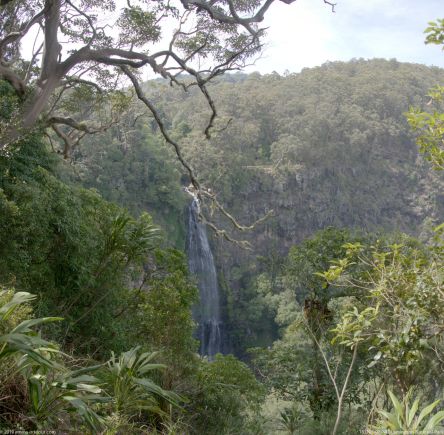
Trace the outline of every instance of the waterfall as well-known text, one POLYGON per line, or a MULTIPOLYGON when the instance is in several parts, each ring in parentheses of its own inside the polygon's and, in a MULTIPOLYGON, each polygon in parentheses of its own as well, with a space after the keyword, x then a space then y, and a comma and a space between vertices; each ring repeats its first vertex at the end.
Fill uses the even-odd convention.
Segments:
POLYGON ((211 361, 216 353, 221 352, 221 321, 218 284, 216 270, 213 255, 209 245, 206 228, 204 224, 199 221, 199 201, 195 197, 189 207, 189 215, 187 245, 188 262, 190 273, 194 275, 197 279, 200 296, 200 304, 194 308, 194 315, 195 319, 198 323, 198 337, 200 341, 200 354, 208 357, 211 361))

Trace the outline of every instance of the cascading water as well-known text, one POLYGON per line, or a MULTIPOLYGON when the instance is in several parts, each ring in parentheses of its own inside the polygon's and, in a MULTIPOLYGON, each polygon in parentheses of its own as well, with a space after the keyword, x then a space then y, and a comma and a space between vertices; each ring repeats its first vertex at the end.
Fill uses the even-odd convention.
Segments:
POLYGON ((189 216, 187 246, 188 261, 190 273, 194 275, 197 279, 200 296, 200 304, 195 307, 194 313, 195 319, 198 323, 198 337, 200 341, 200 354, 208 357, 211 361, 216 353, 221 352, 221 322, 219 298, 219 293, 216 270, 213 255, 209 245, 206 229, 205 225, 199 221, 199 200, 195 197, 189 207, 189 216))

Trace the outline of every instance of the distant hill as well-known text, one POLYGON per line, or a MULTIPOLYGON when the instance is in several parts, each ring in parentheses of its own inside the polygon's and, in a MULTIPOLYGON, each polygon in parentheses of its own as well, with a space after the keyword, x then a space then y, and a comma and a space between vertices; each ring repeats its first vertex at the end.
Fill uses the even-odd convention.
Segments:
MULTIPOLYGON (((161 108, 170 128, 204 184, 218 193, 219 199, 240 222, 250 223, 272 208, 276 215, 251 233, 234 235, 252 242, 255 251, 248 253, 225 241, 215 243, 216 256, 227 286, 239 295, 248 280, 259 268, 255 255, 286 254, 289 247, 327 226, 364 228, 370 230, 401 231, 420 236, 434 223, 444 220, 444 184, 442 174, 433 172, 420 156, 403 114, 411 106, 426 107, 428 88, 444 82, 444 69, 377 59, 327 63, 319 67, 284 76, 273 74, 227 75, 209 87, 220 115, 209 142, 201 133, 209 117, 208 105, 194 87, 187 94, 160 82, 147 82, 145 86, 151 97, 161 108)), ((184 246, 186 196, 181 192, 180 183, 186 180, 170 149, 159 140, 156 129, 139 121, 136 126, 112 130, 106 140, 95 138, 76 157, 82 168, 82 183, 98 188, 106 198, 120 202, 136 212, 146 208, 166 227, 171 239, 179 246, 184 246)), ((217 217, 218 225, 228 228, 227 223, 217 217)))

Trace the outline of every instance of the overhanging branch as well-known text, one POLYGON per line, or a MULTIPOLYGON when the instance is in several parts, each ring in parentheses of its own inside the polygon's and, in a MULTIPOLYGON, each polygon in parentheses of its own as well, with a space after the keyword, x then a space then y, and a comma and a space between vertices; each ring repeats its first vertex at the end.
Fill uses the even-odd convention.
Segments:
POLYGON ((182 154, 179 144, 174 140, 171 137, 168 133, 160 115, 153 104, 148 99, 144 94, 137 77, 133 74, 127 66, 121 66, 121 69, 131 81, 136 92, 138 99, 143 102, 152 114, 163 136, 168 143, 173 146, 177 157, 179 161, 186 170, 193 186, 199 193, 200 190, 200 185, 191 167, 182 154))
MULTIPOLYGON (((251 225, 247 226, 239 224, 235 218, 229 213, 225 209, 211 192, 201 187, 190 165, 184 158, 179 144, 171 138, 167 131, 164 123, 156 109, 144 94, 139 83, 137 77, 133 74, 128 67, 122 65, 121 69, 131 81, 136 92, 138 99, 143 102, 150 111, 155 119, 158 126, 166 142, 173 146, 177 157, 181 164, 187 171, 194 191, 192 194, 196 196, 199 200, 205 198, 209 199, 224 216, 227 217, 231 224, 239 231, 248 231, 253 229, 259 224, 263 222, 274 213, 271 211, 251 225)), ((226 230, 218 228, 214 223, 207 220, 200 211, 199 216, 215 233, 218 237, 222 237, 227 240, 245 249, 251 249, 251 244, 247 241, 240 241, 233 238, 228 234, 226 230)))
POLYGON ((33 25, 41 21, 47 9, 45 8, 37 14, 26 23, 22 24, 19 31, 8 33, 0 42, 0 57, 3 56, 4 51, 6 46, 24 37, 33 25))

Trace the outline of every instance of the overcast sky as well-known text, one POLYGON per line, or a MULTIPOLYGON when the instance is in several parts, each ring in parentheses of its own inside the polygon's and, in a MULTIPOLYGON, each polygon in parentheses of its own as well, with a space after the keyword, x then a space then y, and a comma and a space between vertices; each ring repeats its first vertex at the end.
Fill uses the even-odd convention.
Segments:
POLYGON ((338 0, 333 14, 329 5, 324 5, 323 0, 298 0, 290 6, 278 1, 274 3, 266 16, 265 26, 269 28, 267 39, 267 46, 261 59, 253 66, 247 67, 246 72, 257 71, 264 73, 275 71, 282 73, 286 70, 297 72, 303 68, 319 65, 327 61, 346 60, 353 58, 395 58, 401 61, 420 63, 444 67, 444 52, 437 46, 424 44, 424 31, 429 21, 444 17, 444 0, 338 0))
MULTIPOLYGON (((424 44, 424 31, 429 21, 444 17, 444 0, 336 0, 337 4, 333 14, 330 6, 324 4, 323 0, 297 0, 289 5, 279 1, 274 2, 267 12, 262 27, 268 27, 268 32, 265 38, 266 46, 261 58, 253 65, 246 68, 246 72, 258 71, 262 73, 269 73, 276 71, 281 74, 287 70, 291 72, 299 72, 302 68, 320 65, 328 61, 342 60, 347 61, 353 58, 395 58, 401 61, 420 63, 444 67, 444 53, 439 46, 424 44)), ((31 32, 23 42, 28 51, 32 48, 35 32, 31 32)), ((117 4, 125 5, 127 0, 117 0, 117 4)), ((154 74, 147 72, 145 79, 152 78, 154 74)))

